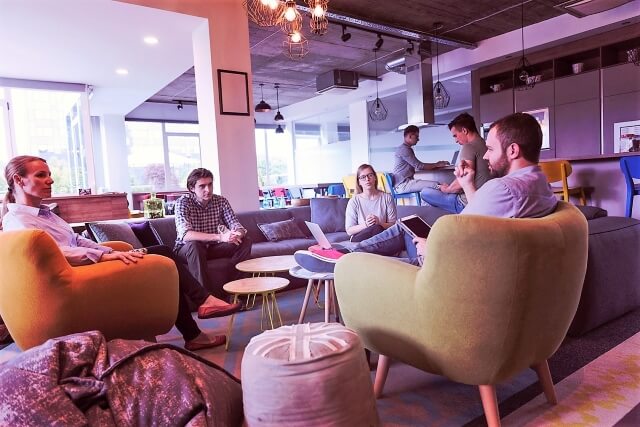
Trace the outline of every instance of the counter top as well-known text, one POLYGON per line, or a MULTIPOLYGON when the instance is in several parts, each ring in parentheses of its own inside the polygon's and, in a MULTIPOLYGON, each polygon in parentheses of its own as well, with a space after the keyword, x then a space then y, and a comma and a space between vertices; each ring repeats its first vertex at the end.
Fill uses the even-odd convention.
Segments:
POLYGON ((577 156, 573 157, 559 158, 541 159, 540 162, 544 162, 561 160, 576 161, 574 162, 583 161, 599 161, 617 159, 623 157, 640 155, 640 152, 633 152, 631 153, 619 153, 607 154, 584 156, 577 156))

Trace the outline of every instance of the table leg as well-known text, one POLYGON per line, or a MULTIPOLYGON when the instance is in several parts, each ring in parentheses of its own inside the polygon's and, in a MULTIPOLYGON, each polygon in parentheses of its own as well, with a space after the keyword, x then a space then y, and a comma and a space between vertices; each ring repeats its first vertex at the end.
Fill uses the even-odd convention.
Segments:
POLYGON ((276 315, 277 313, 279 324, 279 326, 283 326, 283 324, 277 303, 276 295, 275 292, 272 292, 271 295, 273 302, 273 307, 275 310, 276 315))
POLYGON ((247 302, 245 306, 245 309, 248 310, 252 309, 254 307, 256 298, 256 294, 247 294, 247 302))
MULTIPOLYGON (((227 351, 229 347, 232 329, 232 327, 234 319, 236 313, 233 313, 230 317, 228 327, 226 339, 225 350, 227 351)), ((239 298, 239 294, 234 294, 233 304, 234 302, 234 304, 238 302, 239 298)))
POLYGON ((315 303, 318 308, 323 309, 324 307, 320 302, 320 290, 322 282, 321 280, 316 280, 318 281, 314 281, 314 291, 313 289, 315 303))
POLYGON ((331 308, 331 295, 330 291, 329 282, 328 280, 324 280, 325 306, 325 323, 329 323, 330 312, 331 308))
POLYGON ((300 325, 303 321, 305 316, 308 303, 313 286, 313 280, 309 278, 307 288, 306 290, 303 304, 299 318, 299 323, 300 325))
POLYGON ((340 322, 339 309, 336 292, 335 291, 335 284, 334 280, 329 280, 329 285, 331 289, 331 300, 335 321, 339 323, 340 322))

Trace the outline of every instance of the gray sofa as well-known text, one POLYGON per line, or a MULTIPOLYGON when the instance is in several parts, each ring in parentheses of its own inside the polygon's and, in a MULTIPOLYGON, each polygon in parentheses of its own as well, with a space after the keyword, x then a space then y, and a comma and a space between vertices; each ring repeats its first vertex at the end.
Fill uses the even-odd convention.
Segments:
MULTIPOLYGON (((589 228, 589 249, 587 270, 581 299, 573 322, 569 330, 570 335, 577 336, 608 322, 640 306, 640 220, 623 217, 608 217, 603 209, 588 207, 579 207, 587 219, 589 228)), ((251 258, 293 254, 296 250, 305 249, 315 243, 303 221, 311 221, 319 224, 331 242, 345 241, 349 238, 344 229, 345 211, 348 199, 319 199, 312 199, 310 206, 283 209, 261 210, 237 213, 240 221, 248 230, 248 236, 253 242, 251 258), (293 219, 307 237, 281 240, 273 242, 267 240, 257 225, 293 219)), ((173 246, 176 236, 174 218, 150 219, 162 243, 173 246)), ((398 216, 418 214, 431 224, 446 212, 436 208, 424 206, 398 206, 398 216)), ((208 285, 219 290, 230 278, 224 275, 227 259, 209 260, 208 268, 215 282, 208 285)), ((293 288, 303 286, 306 282, 282 274, 290 280, 293 288)), ((103 235, 103 240, 126 240, 113 235, 103 235)), ((87 223, 89 229, 95 223, 87 223)))
MULTIPOLYGON (((330 242, 341 242, 349 239, 345 229, 345 214, 348 198, 316 198, 311 200, 310 206, 240 212, 236 213, 239 219, 248 232, 247 236, 253 241, 251 258, 279 255, 292 255, 295 251, 305 249, 316 243, 306 226, 305 221, 311 221, 319 224, 330 242), (295 238, 269 242, 258 226, 282 221, 294 219, 300 230, 304 232, 306 238, 295 238)), ((90 237, 98 242, 108 240, 121 240, 128 241, 136 246, 145 246, 140 243, 136 244, 123 235, 109 230, 116 230, 118 225, 124 225, 122 221, 102 221, 85 224, 90 237)), ((176 239, 176 230, 173 216, 155 219, 134 219, 129 222, 140 222, 149 221, 153 226, 161 243, 173 247, 176 239)), ((227 275, 229 259, 214 259, 207 262, 213 282, 208 284, 210 290, 219 289, 231 279, 227 275)), ((417 214, 423 217, 427 222, 431 223, 446 212, 437 208, 422 206, 398 206, 398 214, 402 216, 417 214)), ((292 288, 307 285, 304 280, 290 277, 286 274, 281 275, 290 279, 292 288)))

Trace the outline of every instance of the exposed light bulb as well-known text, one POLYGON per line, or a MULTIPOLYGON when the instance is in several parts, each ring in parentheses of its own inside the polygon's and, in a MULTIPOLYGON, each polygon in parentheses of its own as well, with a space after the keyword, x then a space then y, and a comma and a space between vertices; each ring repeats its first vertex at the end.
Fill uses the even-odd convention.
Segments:
POLYGON ((301 40, 301 33, 298 31, 294 31, 290 36, 291 41, 295 43, 299 43, 301 40))
POLYGON ((313 16, 316 17, 320 18, 324 16, 325 12, 325 11, 320 4, 316 4, 316 5, 313 10, 313 16))
POLYGON ((268 6, 271 1, 272 0, 260 0, 260 3, 264 6, 268 6))
POLYGON ((526 82, 529 76, 528 72, 526 70, 522 70, 519 75, 519 79, 524 82, 526 82))
POLYGON ((288 7, 285 12, 284 16, 287 21, 291 22, 295 20, 296 16, 296 12, 295 7, 288 7))
POLYGON ((267 6, 272 10, 274 10, 278 7, 279 3, 279 0, 262 0, 264 1, 262 2, 266 1, 267 6))

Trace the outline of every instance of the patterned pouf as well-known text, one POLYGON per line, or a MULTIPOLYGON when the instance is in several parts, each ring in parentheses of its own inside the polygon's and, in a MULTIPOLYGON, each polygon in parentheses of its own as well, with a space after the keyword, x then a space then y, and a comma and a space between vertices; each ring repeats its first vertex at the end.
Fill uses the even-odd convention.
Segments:
POLYGON ((241 372, 245 420, 247 426, 378 426, 379 422, 371 379, 362 344, 356 333, 337 323, 315 323, 288 326, 266 331, 258 336, 252 338, 244 353, 241 372))

